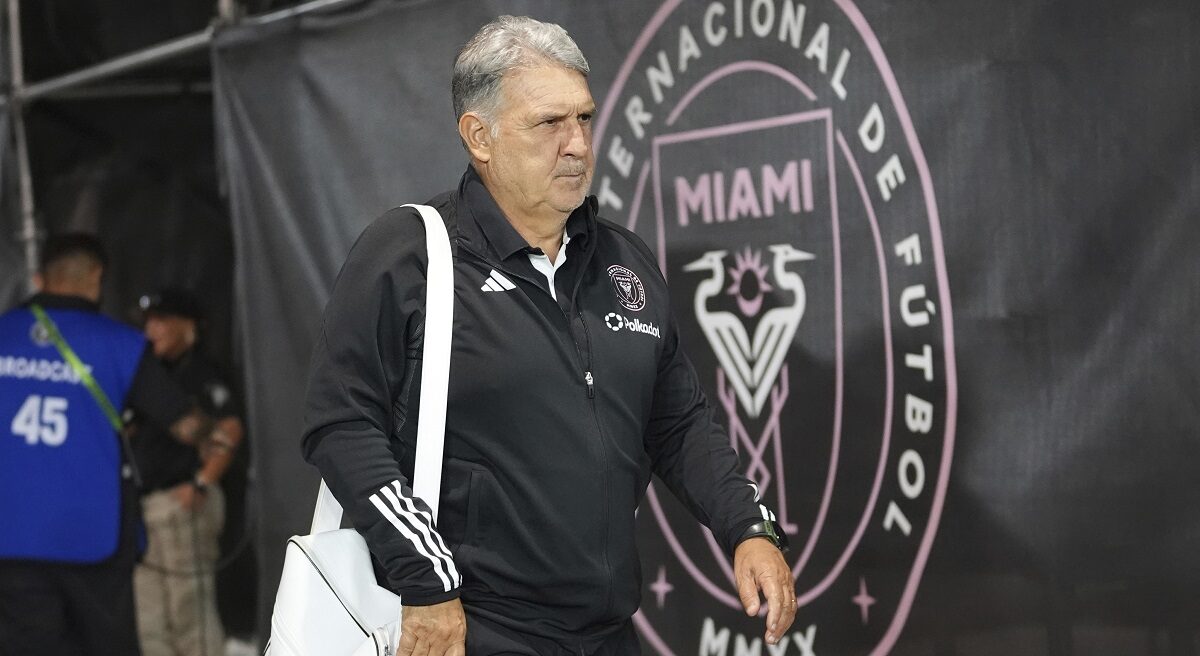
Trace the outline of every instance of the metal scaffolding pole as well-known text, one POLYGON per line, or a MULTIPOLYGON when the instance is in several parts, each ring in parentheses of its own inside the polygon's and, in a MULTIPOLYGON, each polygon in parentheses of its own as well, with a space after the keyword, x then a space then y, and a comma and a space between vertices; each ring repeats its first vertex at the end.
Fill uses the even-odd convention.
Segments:
MULTIPOLYGON (((208 47, 212 40, 213 29, 211 26, 202 31, 176 39, 70 73, 26 86, 20 92, 14 87, 14 96, 27 103, 45 97, 107 78, 126 73, 156 63, 202 50, 208 47)), ((15 0, 9 0, 10 5, 15 4, 15 0)))
MULTIPOLYGON (((75 88, 132 71, 170 59, 206 49, 212 42, 216 26, 209 26, 204 30, 159 44, 76 71, 32 84, 18 86, 14 77, 13 92, 13 101, 22 100, 26 103, 42 98, 60 95, 75 88)), ((236 23, 262 25, 344 5, 361 0, 315 0, 286 9, 257 16, 238 19, 236 5, 228 0, 220 0, 218 10, 222 19, 232 16, 236 23)), ((9 0, 10 8, 16 4, 13 0, 9 0)), ((19 47, 19 41, 14 41, 15 47, 19 47)))
POLYGON ((38 229, 36 221, 31 174, 22 95, 24 87, 24 78, 20 23, 19 0, 7 0, 9 34, 12 96, 10 100, 10 115, 16 152, 19 188, 21 219, 21 228, 18 237, 23 243, 26 262, 26 282, 28 291, 33 292, 34 278, 38 265, 38 229))
POLYGON ((220 21, 227 23, 231 23, 236 19, 238 10, 236 0, 217 0, 217 16, 220 21))
POLYGON ((201 95, 210 95, 213 91, 211 82, 207 80, 192 82, 172 82, 168 81, 158 82, 116 82, 104 84, 95 84, 82 87, 57 91, 53 96, 59 100, 85 100, 147 98, 170 96, 201 95))
POLYGON ((239 22, 260 25, 267 24, 314 12, 363 1, 364 0, 311 0, 308 2, 296 5, 292 7, 256 16, 246 18, 239 22))
MULTIPOLYGON (((39 229, 37 225, 25 121, 25 109, 32 102, 42 98, 71 96, 88 97, 94 95, 79 91, 80 87, 170 59, 206 49, 212 42, 216 27, 212 24, 204 30, 54 78, 27 85, 24 79, 19 0, 7 0, 11 74, 11 90, 8 98, 0 98, 0 105, 8 105, 17 159, 20 196, 21 226, 18 238, 23 243, 27 270, 27 284, 31 292, 38 263, 39 229)), ((352 3, 361 0, 314 0, 289 8, 253 17, 240 18, 237 0, 217 0, 218 19, 224 24, 243 23, 262 25, 352 3)))

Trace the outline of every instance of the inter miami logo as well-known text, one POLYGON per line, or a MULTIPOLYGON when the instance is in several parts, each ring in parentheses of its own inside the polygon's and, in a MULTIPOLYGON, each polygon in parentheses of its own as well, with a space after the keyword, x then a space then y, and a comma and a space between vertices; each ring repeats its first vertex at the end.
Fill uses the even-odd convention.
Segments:
MULTIPOLYGON (((732 564, 717 540, 656 484, 651 485, 638 518, 647 588, 636 624, 651 653, 683 655, 887 653, 895 645, 914 601, 944 503, 954 436, 956 389, 949 296, 932 179, 895 78, 867 19, 850 0, 731 0, 697 3, 667 0, 635 40, 595 125, 597 193, 605 214, 627 224, 650 244, 668 281, 681 337, 744 469, 789 535, 799 609, 795 624, 778 646, 762 644, 762 618, 746 618, 736 594, 732 564)), ((630 312, 641 298, 640 285, 609 269, 618 299, 630 312)))
POLYGON ((607 270, 613 285, 619 303, 626 309, 632 311, 639 311, 645 307, 646 299, 643 285, 639 278, 631 270, 619 265, 612 265, 607 270))
MULTIPOLYGON (((715 355, 723 373, 728 377, 746 413, 757 418, 761 412, 767 396, 779 372, 805 310, 806 295, 803 281, 799 274, 787 271, 786 263, 812 259, 812 254, 798 250, 785 243, 768 247, 775 256, 775 277, 783 290, 791 291, 792 302, 765 312, 759 321, 752 340, 745 327, 744 320, 755 316, 761 308, 764 290, 771 289, 763 278, 759 279, 756 296, 745 300, 739 293, 743 285, 736 281, 726 290, 723 283, 725 251, 710 251, 698 260, 684 267, 684 271, 711 271, 711 277, 697 286, 695 297, 695 315, 715 355), (741 316, 733 312, 711 310, 707 303, 720 292, 735 296, 741 316)), ((733 276, 744 277, 743 268, 732 271, 733 276)), ((753 263, 759 259, 756 252, 746 258, 753 263)), ((760 276, 761 271, 750 269, 760 276)))

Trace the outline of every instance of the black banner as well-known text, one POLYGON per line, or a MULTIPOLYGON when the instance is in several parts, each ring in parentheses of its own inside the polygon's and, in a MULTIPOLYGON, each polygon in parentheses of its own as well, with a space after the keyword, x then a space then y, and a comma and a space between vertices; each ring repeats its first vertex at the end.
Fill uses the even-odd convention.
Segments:
MULTIPOLYGON (((596 131, 597 152, 607 154, 598 177, 603 205, 653 244, 672 287, 675 314, 682 320, 684 342, 719 408, 749 476, 775 509, 796 548, 791 555, 801 609, 796 627, 779 645, 780 653, 891 650, 911 609, 944 504, 955 433, 956 379, 949 294, 937 208, 928 166, 887 59, 865 18, 852 4, 664 4, 637 38, 604 105, 596 131)), ((736 653, 741 642, 753 652, 760 620, 742 618, 731 565, 709 533, 662 498, 656 485, 648 495, 646 566, 657 574, 638 620, 643 637, 661 653, 736 653)))
POLYGON ((600 104, 594 135, 601 214, 638 232, 658 256, 689 351, 746 470, 789 531, 800 607, 795 625, 778 647, 761 643, 762 621, 740 611, 729 563, 708 533, 656 482, 638 512, 645 588, 637 625, 648 654, 1195 654, 1200 606, 1200 528, 1198 360, 1192 328, 1200 305, 1200 159, 1200 11, 1194 3, 878 2, 874 0, 670 0, 662 3, 371 3, 343 13, 225 30, 215 46, 218 128, 236 224, 240 326, 262 498, 263 599, 271 603, 285 538, 306 529, 317 477, 298 455, 303 380, 321 309, 346 251, 363 226, 389 207, 426 199, 453 185, 467 162, 456 137, 448 90, 453 53, 480 25, 499 13, 528 14, 566 26, 591 61, 591 89, 600 104))

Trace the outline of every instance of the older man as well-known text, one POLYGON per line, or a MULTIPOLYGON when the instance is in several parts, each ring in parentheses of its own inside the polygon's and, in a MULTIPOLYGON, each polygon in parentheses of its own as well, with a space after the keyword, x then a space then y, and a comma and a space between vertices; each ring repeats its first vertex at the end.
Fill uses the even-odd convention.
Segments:
POLYGON ((591 127, 595 106, 587 85, 588 63, 570 37, 557 25, 506 16, 484 26, 462 49, 454 64, 452 95, 458 130, 471 162, 458 187, 429 201, 445 219, 455 254, 455 325, 439 526, 431 526, 424 502, 411 496, 423 315, 425 253, 423 229, 411 209, 391 210, 368 227, 349 254, 328 305, 312 364, 306 416, 305 455, 321 472, 365 539, 385 578, 405 601, 399 654, 637 654, 640 648, 630 618, 639 606, 641 584, 633 517, 653 472, 707 525, 732 557, 741 600, 750 615, 760 612, 760 591, 768 604, 766 641, 776 643, 795 617, 795 591, 771 514, 757 503, 755 488, 741 475, 727 436, 714 421, 693 369, 681 349, 665 283, 648 248, 632 233, 597 216, 597 200, 588 196, 593 170, 591 127), (612 330, 617 315, 628 318, 633 330, 612 330))

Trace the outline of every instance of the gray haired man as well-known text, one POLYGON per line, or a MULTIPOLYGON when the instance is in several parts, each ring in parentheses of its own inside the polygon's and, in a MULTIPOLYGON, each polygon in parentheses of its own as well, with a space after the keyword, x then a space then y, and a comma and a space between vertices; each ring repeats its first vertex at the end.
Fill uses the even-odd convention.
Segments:
POLYGON ((795 590, 773 513, 758 503, 756 489, 742 474, 726 433, 715 422, 696 375, 681 348, 664 280, 647 246, 629 231, 597 216, 598 202, 588 194, 594 167, 591 134, 595 105, 587 85, 588 63, 562 27, 505 15, 484 26, 463 48, 455 61, 452 90, 459 135, 471 161, 457 188, 429 200, 446 222, 455 255, 455 322, 440 519, 435 527, 425 503, 411 493, 423 318, 425 250, 421 225, 410 208, 393 209, 367 228, 348 256, 329 303, 313 360, 306 404, 305 457, 318 468, 366 540, 388 586, 401 594, 405 604, 399 655, 627 655, 641 652, 631 619, 639 604, 642 588, 633 517, 653 473, 714 533, 732 561, 740 599, 751 616, 766 604, 766 641, 776 644, 795 618, 795 590), (614 330, 605 319, 616 313, 636 316, 641 330, 614 330))

